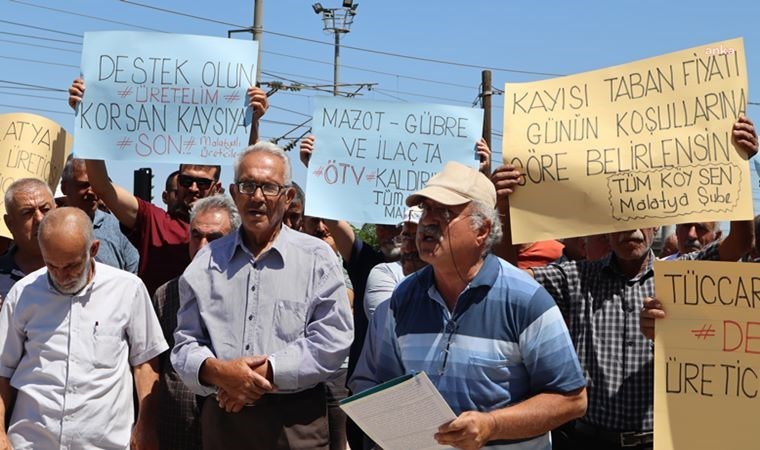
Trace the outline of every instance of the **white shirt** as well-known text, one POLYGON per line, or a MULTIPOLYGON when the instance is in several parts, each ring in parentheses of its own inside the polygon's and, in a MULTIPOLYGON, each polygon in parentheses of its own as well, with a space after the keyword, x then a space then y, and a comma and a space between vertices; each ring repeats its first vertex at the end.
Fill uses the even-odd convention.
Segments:
POLYGON ((9 440, 14 449, 128 449, 133 416, 133 383, 130 367, 141 364, 160 354, 168 348, 143 283, 135 275, 96 262, 94 278, 82 291, 75 295, 62 295, 50 285, 46 267, 36 271, 14 284, 0 312, 0 376, 10 379, 17 395, 8 431, 9 440))
POLYGON ((381 263, 372 268, 368 277, 365 290, 364 301, 364 308, 366 316, 370 321, 378 305, 384 301, 390 298, 397 285, 405 278, 402 266, 399 261, 388 263, 381 263))

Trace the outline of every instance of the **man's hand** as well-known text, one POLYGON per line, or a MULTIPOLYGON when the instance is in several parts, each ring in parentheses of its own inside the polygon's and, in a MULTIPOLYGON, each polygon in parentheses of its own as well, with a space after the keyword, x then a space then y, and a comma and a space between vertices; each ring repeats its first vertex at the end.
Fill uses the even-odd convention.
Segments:
POLYGON ((133 429, 130 440, 130 450, 159 450, 159 441, 156 424, 144 424, 138 420, 133 429))
POLYGON ((203 381, 217 386, 222 394, 218 399, 220 406, 228 412, 235 412, 240 410, 244 405, 253 403, 264 394, 275 390, 274 386, 266 376, 271 376, 271 371, 266 354, 257 356, 249 356, 227 361, 210 358, 205 361, 201 368, 201 375, 203 381))
POLYGON ((438 432, 433 436, 440 445, 447 445, 462 449, 471 450, 478 449, 484 446, 489 440, 496 427, 495 419, 491 414, 475 411, 466 411, 450 423, 440 426, 438 432))
POLYGON ((497 199, 502 200, 506 198, 513 193, 516 187, 522 182, 521 178, 523 175, 518 171, 514 165, 508 164, 504 164, 496 168, 491 176, 491 180, 495 187, 497 195, 497 199))
POLYGON ((84 80, 82 78, 78 78, 73 81, 71 86, 68 91, 69 95, 68 103, 71 108, 75 110, 77 106, 82 100, 84 94, 85 88, 84 80))
POLYGON ((312 134, 302 139, 300 143, 300 149, 299 154, 301 162, 308 168, 309 162, 314 148, 314 144, 315 138, 312 134))
POLYGON ((747 117, 742 114, 734 125, 732 131, 732 140, 735 146, 747 153, 747 159, 751 158, 758 152, 758 137, 752 121, 747 117))
POLYGON ((250 100, 248 105, 253 108, 254 114, 254 120, 259 120, 265 114, 269 107, 268 103, 268 99, 265 92, 258 87, 250 86, 247 91, 247 95, 250 100))
POLYGON ((643 300, 643 306, 640 313, 640 328, 642 333, 648 338, 654 340, 654 336, 655 320, 665 318, 665 312, 662 308, 661 302, 655 298, 648 297, 643 300))
POLYGON ((492 152, 490 148, 489 148, 485 139, 481 137, 476 146, 476 152, 479 158, 480 163, 479 166, 479 171, 488 176, 490 171, 491 163, 491 158, 492 152))

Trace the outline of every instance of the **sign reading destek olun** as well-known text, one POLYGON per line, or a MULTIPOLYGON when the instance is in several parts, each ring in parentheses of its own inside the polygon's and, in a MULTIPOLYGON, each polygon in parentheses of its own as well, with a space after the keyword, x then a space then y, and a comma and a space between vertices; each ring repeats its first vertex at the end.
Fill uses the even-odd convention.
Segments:
POLYGON ((76 157, 147 162, 172 162, 214 164, 232 164, 240 150, 248 145, 252 113, 246 93, 248 87, 255 85, 258 43, 250 41, 163 33, 119 32, 85 32, 82 59, 82 72, 86 85, 85 97, 77 109, 75 127, 76 157))
MULTIPOLYGON (((0 216, 5 215, 5 205, 2 201, 9 186, 15 181, 22 178, 35 178, 46 182, 54 193, 59 182, 65 161, 72 144, 72 137, 58 124, 47 118, 27 113, 10 113, 0 115, 0 168, 0 216)), ((0 220, 0 236, 12 237, 4 222, 0 220)))
POLYGON ((655 262, 655 291, 666 313, 666 318, 656 321, 655 328, 654 414, 655 448, 659 450, 676 449, 757 449, 757 413, 760 402, 760 280, 757 264, 716 262, 677 262, 655 262))
POLYGON ((420 189, 449 161, 456 161, 477 169, 479 164, 475 146, 482 133, 483 113, 481 109, 440 105, 384 102, 328 97, 317 97, 311 128, 317 140, 307 173, 306 215, 363 223, 398 224, 403 217, 406 196, 420 189))
POLYGON ((749 168, 746 159, 732 144, 732 125, 747 108, 747 78, 743 40, 735 39, 693 48, 614 67, 539 82, 506 84, 503 151, 504 161, 515 165, 525 174, 523 184, 510 199, 513 242, 518 243, 600 233, 683 222, 711 220, 751 219, 753 215, 749 168))

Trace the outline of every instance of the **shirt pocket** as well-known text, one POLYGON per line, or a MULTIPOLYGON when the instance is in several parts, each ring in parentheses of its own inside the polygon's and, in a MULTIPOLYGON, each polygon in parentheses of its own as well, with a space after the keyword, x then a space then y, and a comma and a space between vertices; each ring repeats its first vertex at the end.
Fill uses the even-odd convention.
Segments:
POLYGON ((504 404, 507 399, 505 395, 509 390, 509 386, 511 379, 511 373, 506 359, 492 359, 474 356, 468 357, 467 376, 467 388, 474 404, 478 405, 478 409, 482 411, 487 411, 500 404, 504 404))
POLYGON ((122 354, 122 350, 124 343, 122 327, 97 326, 94 331, 93 340, 93 366, 96 368, 115 368, 122 354))
POLYGON ((305 303, 301 302, 286 300, 278 300, 276 304, 275 319, 274 327, 277 338, 285 343, 289 343, 300 337, 305 335, 306 315, 307 308, 305 303))

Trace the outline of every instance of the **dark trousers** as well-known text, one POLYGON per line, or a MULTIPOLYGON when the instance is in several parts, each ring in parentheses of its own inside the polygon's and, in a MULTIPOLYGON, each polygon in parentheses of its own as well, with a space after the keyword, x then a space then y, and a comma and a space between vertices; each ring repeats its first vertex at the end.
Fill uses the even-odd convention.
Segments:
POLYGON ((213 396, 207 397, 203 405, 201 420, 203 446, 204 450, 317 450, 329 450, 329 437, 325 391, 324 385, 320 384, 314 388, 294 394, 266 394, 252 406, 244 407, 239 413, 228 413, 221 409, 213 396))
POLYGON ((573 421, 558 428, 552 431, 552 446, 553 450, 575 450, 579 449, 588 450, 652 450, 653 446, 651 440, 646 443, 641 443, 633 445, 628 444, 635 444, 632 438, 621 439, 618 433, 601 430, 578 423, 578 421, 573 421))
POLYGON ((339 406, 339 402, 348 396, 348 389, 345 387, 346 383, 346 369, 339 369, 335 378, 325 383, 327 400, 330 443, 330 450, 345 450, 347 440, 346 427, 347 416, 339 406))

